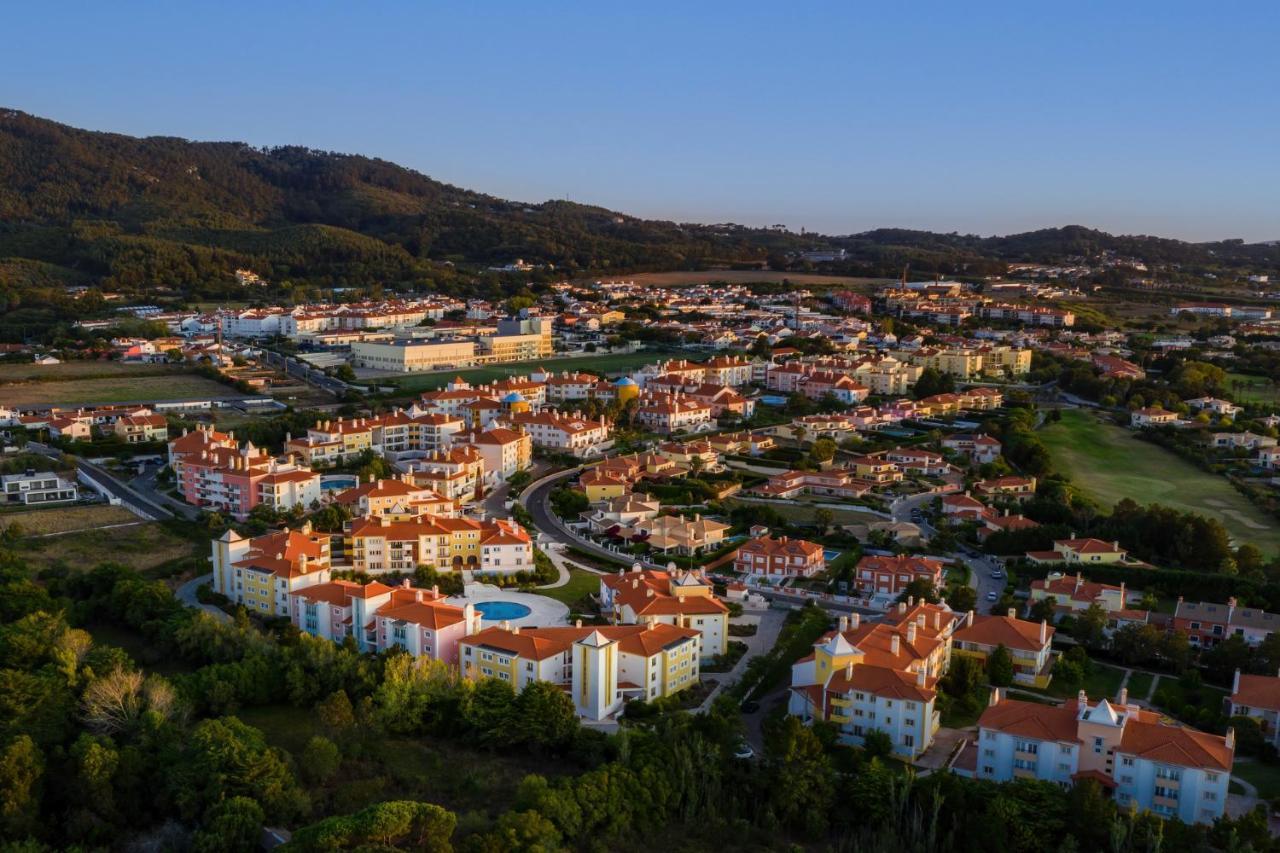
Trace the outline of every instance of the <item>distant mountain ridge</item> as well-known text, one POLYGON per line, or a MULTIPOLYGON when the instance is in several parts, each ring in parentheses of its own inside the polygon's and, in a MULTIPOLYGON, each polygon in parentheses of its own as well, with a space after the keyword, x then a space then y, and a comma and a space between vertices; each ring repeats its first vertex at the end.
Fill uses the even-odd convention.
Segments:
POLYGON ((770 263, 784 268, 791 252, 843 248, 850 255, 839 271, 893 276, 907 263, 918 273, 983 274, 1001 271, 1006 261, 1052 261, 1109 251, 1164 263, 1280 267, 1280 244, 1194 243, 1148 236, 1115 236, 1076 225, 992 238, 887 228, 846 236, 799 235, 768 229, 646 220, 594 206, 562 201, 519 203, 450 185, 384 160, 294 147, 259 149, 237 142, 194 142, 172 137, 137 137, 78 129, 13 110, 0 111, 0 285, 46 287, 69 281, 102 281, 107 288, 132 294, 159 286, 215 296, 232 282, 231 271, 244 265, 272 280, 327 286, 390 284, 451 286, 459 277, 449 264, 484 266, 522 258, 573 273, 770 263))

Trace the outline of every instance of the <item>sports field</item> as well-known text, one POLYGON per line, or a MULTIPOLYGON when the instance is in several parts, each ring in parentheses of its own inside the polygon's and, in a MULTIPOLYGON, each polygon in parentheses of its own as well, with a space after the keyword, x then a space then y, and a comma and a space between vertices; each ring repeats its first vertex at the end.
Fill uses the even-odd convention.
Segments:
POLYGON ((382 376, 361 381, 385 385, 394 384, 407 392, 416 392, 441 388, 457 375, 472 383, 483 383, 518 375, 522 376, 539 367, 544 367, 551 372, 572 371, 584 371, 607 374, 626 372, 665 358, 681 358, 693 361, 706 360, 708 353, 672 349, 625 353, 552 358, 534 361, 518 362, 482 367, 417 374, 382 376))
POLYGON ((1220 519, 1238 545, 1249 541, 1272 553, 1280 553, 1280 523, 1256 508, 1222 477, 1205 472, 1159 446, 1139 440, 1128 430, 1099 420, 1091 413, 1080 410, 1063 410, 1061 422, 1044 426, 1039 433, 1051 454, 1055 469, 1069 476, 1075 484, 1109 508, 1126 496, 1141 504, 1157 503, 1186 512, 1193 512, 1220 519))

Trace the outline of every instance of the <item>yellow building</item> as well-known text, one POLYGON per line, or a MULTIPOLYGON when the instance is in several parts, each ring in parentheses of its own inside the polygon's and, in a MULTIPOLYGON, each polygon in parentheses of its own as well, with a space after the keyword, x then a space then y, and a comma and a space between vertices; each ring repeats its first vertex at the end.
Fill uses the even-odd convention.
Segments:
POLYGON ((727 652, 729 608, 715 596, 711 582, 700 572, 685 572, 670 566, 667 571, 644 570, 637 563, 631 571, 601 576, 600 587, 601 612, 620 624, 638 624, 658 622, 699 631, 702 639, 701 651, 706 658, 727 652))
POLYGON ((487 628, 460 641, 459 659, 463 676, 471 679, 496 678, 510 683, 518 691, 534 681, 545 681, 566 687, 580 716, 589 720, 611 719, 632 699, 652 700, 678 693, 700 682, 700 639, 698 631, 655 622, 645 625, 532 628, 513 627, 504 622, 501 626, 487 628))
POLYGON ((631 488, 631 481, 609 471, 603 471, 592 468, 582 472, 579 478, 579 484, 592 504, 616 498, 630 492, 631 488))
POLYGON ((235 603, 244 605, 250 612, 263 616, 288 616, 289 593, 314 584, 328 582, 330 578, 330 543, 328 534, 312 533, 309 523, 295 531, 287 529, 252 539, 241 537, 231 528, 212 543, 210 560, 213 571, 213 589, 235 603))
POLYGON ((1013 658, 1014 683, 1042 688, 1047 686, 1051 680, 1053 658, 1051 644, 1055 629, 1042 620, 1038 623, 1016 618, 1014 610, 1010 609, 1007 616, 976 616, 972 610, 967 613, 963 624, 954 631, 952 649, 954 655, 973 658, 985 665, 990 655, 1002 644, 1013 658))

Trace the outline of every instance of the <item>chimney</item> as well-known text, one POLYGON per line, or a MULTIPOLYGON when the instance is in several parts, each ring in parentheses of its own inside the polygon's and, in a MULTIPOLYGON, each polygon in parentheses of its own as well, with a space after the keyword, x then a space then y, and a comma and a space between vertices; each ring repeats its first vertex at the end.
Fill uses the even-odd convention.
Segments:
POLYGON ((857 613, 853 613, 848 617, 850 630, 857 630, 860 625, 860 615, 857 613))
POLYGON ((897 609, 899 614, 904 614, 906 610, 906 606, 905 602, 898 602, 897 609))
POLYGON ((907 607, 909 608, 914 606, 914 596, 908 596, 906 603, 907 607))
POLYGON ((891 653, 896 657, 900 651, 900 636, 895 633, 891 637, 891 653))
POLYGON ((916 622, 908 623, 906 635, 906 640, 908 644, 914 644, 916 639, 917 629, 916 622))
POLYGON ((967 613, 965 619, 965 623, 966 627, 971 627, 974 623, 975 611, 971 609, 967 613))
POLYGON ((917 686, 923 688, 926 682, 926 673, 924 669, 917 670, 916 678, 916 682, 917 686))
POLYGON ((1128 702, 1128 696, 1127 687, 1122 687, 1119 692, 1117 704, 1121 706, 1127 706, 1128 702))
POLYGON ((1047 641, 1047 621, 1042 619, 1040 623, 1040 632, 1039 637, 1042 644, 1047 641))
POLYGON ((1082 708, 1086 706, 1088 701, 1087 695, 1085 691, 1082 689, 1078 691, 1077 698, 1078 703, 1082 708))
POLYGON ((1123 580, 1120 585, 1120 600, 1121 608, 1125 608, 1124 607, 1127 601, 1126 584, 1123 580))
POLYGON ((506 631, 510 631, 511 626, 509 620, 502 620, 499 626, 501 630, 506 631))
POLYGON ((520 633, 520 628, 519 626, 515 626, 511 629, 511 633, 514 635, 519 635, 520 633))
POLYGON ((1238 668, 1234 670, 1232 693, 1233 695, 1239 692, 1239 686, 1241 675, 1241 670, 1238 668))
POLYGON ((934 609, 933 614, 933 628, 936 630, 940 630, 940 622, 941 616, 940 611, 934 609))
POLYGON ((575 620, 575 627, 577 628, 581 628, 582 626, 582 622, 581 618, 579 618, 575 620))
POLYGON ((993 687, 991 689, 988 706, 993 707, 999 704, 1003 698, 1001 694, 1000 688, 993 687))
POLYGON ((1225 738, 1225 744, 1228 749, 1234 751, 1235 747, 1235 733, 1234 728, 1228 728, 1225 738))
POLYGON ((1016 619, 1016 608, 1009 608, 1007 611, 1007 617, 1011 619, 1016 619))
POLYGON ((840 616, 838 622, 838 631, 843 634, 848 630, 849 624, 849 620, 847 616, 840 616))

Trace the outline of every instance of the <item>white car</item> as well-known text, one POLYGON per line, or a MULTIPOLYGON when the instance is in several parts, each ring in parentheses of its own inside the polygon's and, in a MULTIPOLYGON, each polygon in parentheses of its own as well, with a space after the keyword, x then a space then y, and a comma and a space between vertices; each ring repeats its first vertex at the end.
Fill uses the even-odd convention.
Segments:
POLYGON ((734 757, 741 760, 748 760, 754 757, 754 751, 750 744, 744 741, 745 742, 740 743, 735 752, 734 757))
POLYGON ((993 602, 997 600, 998 596, 996 592, 992 591, 993 592, 988 592, 986 597, 988 601, 992 601, 993 602))

